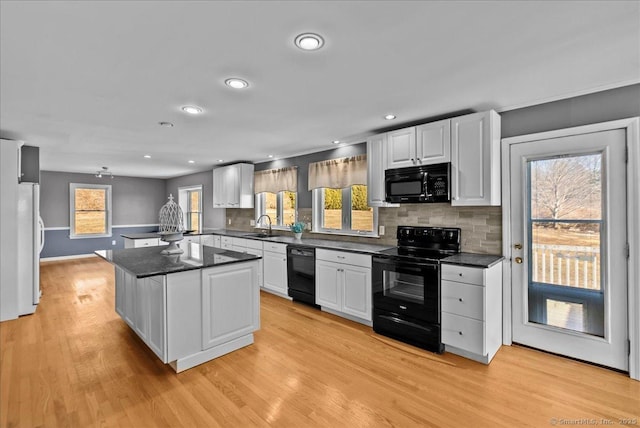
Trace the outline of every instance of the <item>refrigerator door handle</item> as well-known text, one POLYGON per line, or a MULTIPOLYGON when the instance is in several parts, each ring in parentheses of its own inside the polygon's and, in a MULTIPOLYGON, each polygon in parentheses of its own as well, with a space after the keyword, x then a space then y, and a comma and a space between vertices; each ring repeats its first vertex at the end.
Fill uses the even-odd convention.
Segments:
POLYGON ((45 227, 42 219, 39 215, 38 220, 38 222, 40 234, 40 240, 39 253, 41 253, 45 243, 45 227))

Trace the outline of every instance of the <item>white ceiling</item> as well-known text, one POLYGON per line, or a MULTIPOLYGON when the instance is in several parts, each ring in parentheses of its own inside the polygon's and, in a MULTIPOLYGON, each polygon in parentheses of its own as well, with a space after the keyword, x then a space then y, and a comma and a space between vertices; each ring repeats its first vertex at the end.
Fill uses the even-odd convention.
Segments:
POLYGON ((166 178, 209 169, 220 159, 264 161, 270 153, 280 157, 332 148, 332 139, 354 143, 382 128, 468 109, 507 109, 640 82, 640 2, 600 1, 494 1, 406 1, 259 2, 187 1, 1 1, 0 135, 41 147, 41 170, 93 173, 105 165, 116 175, 166 178), (304 52, 292 45, 296 34, 311 31, 322 34, 327 44, 318 52, 304 52), (224 79, 235 76, 249 80, 250 88, 240 91, 225 87, 224 79), (186 116, 179 107, 191 103, 205 109, 201 116, 186 116), (399 117, 392 123, 382 117, 390 111, 399 117), (174 128, 159 127, 158 121, 174 122, 174 128))

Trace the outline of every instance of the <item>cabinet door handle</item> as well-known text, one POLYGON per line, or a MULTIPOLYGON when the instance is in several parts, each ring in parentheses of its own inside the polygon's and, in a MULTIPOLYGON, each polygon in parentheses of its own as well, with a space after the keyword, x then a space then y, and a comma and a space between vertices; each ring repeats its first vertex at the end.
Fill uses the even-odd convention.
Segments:
POLYGON ((464 301, 463 298, 459 298, 459 300, 458 298, 459 302, 463 302, 464 301))
POLYGON ((345 259, 345 257, 343 256, 337 256, 338 259, 345 259))
POLYGON ((462 336, 464 334, 462 333, 464 332, 460 331, 457 333, 462 336))
POLYGON ((459 276, 462 277, 463 275, 463 273, 459 273, 459 276))

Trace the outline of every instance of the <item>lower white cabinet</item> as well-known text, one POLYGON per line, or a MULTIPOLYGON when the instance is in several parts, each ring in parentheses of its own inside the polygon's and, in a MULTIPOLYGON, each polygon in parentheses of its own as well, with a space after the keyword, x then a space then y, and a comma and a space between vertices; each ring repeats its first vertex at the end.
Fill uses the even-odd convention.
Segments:
POLYGON ((140 239, 124 238, 124 248, 136 248, 156 246, 169 245, 169 243, 161 240, 160 238, 144 238, 140 239))
POLYGON ((178 372, 192 367, 253 343, 253 332, 260 327, 259 289, 257 282, 258 261, 247 261, 198 270, 193 270, 143 278, 138 278, 116 266, 116 311, 156 355, 165 363, 169 363, 178 372))
POLYGON ((445 350, 487 364, 489 363, 502 344, 502 261, 488 268, 483 268, 442 264, 441 277, 441 319, 442 341, 445 345, 445 350))
MULTIPOLYGON (((213 235, 201 235, 200 238, 200 242, 202 245, 211 246, 215 246, 215 236, 213 235)), ((218 238, 218 244, 219 242, 219 236, 218 238)))
POLYGON ((372 320, 371 271, 371 256, 363 254, 317 249, 316 254, 316 303, 324 310, 334 311, 355 321, 370 325, 372 320))
POLYGON ((259 305, 259 296, 256 271, 254 265, 248 264, 244 266, 230 266, 202 270, 202 342, 203 350, 211 348, 252 333, 260 328, 259 305))
POLYGON ((263 242, 263 288, 267 291, 273 292, 284 297, 288 295, 287 266, 286 244, 282 244, 269 242, 263 242))

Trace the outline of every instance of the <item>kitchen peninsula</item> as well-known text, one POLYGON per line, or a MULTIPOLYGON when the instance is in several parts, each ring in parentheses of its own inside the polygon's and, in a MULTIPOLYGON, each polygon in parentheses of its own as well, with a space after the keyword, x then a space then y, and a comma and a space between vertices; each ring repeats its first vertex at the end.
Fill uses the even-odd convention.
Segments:
POLYGON ((115 266, 115 310, 157 356, 165 363, 169 363, 177 373, 254 343, 253 332, 260 328, 259 288, 258 279, 259 256, 195 244, 184 245, 184 253, 179 255, 161 255, 162 247, 152 247, 96 251, 96 254, 115 266))

